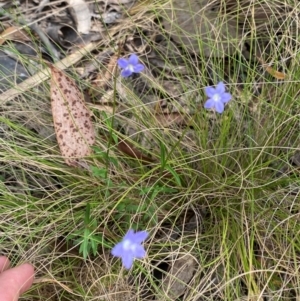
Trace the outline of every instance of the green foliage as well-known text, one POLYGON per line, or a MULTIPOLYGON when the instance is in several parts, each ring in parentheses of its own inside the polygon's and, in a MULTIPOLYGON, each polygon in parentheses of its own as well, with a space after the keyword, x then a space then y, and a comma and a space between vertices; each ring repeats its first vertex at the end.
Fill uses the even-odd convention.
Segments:
POLYGON ((84 259, 87 259, 91 254, 96 256, 98 251, 98 244, 108 247, 111 245, 104 241, 103 235, 101 233, 97 233, 97 223, 96 219, 91 216, 90 204, 87 204, 84 219, 84 227, 67 236, 67 241, 72 241, 74 245, 80 245, 79 253, 82 254, 84 259))
POLYGON ((116 166, 117 168, 118 166, 118 160, 115 158, 111 156, 109 156, 108 152, 105 152, 98 147, 96 146, 94 146, 93 149, 95 153, 99 159, 100 160, 104 160, 104 162, 107 162, 112 164, 116 166))
POLYGON ((117 212, 115 216, 115 220, 121 220, 131 228, 135 230, 144 229, 147 227, 153 227, 157 224, 158 220, 157 215, 157 210, 156 199, 159 198, 159 194, 168 193, 175 193, 177 190, 166 187, 162 187, 158 185, 156 185, 149 187, 141 187, 140 190, 139 195, 142 199, 142 202, 139 198, 137 201, 129 198, 122 199, 122 200, 115 208, 117 212), (132 218, 138 216, 141 218, 137 221, 139 222, 132 221, 131 222, 132 218))

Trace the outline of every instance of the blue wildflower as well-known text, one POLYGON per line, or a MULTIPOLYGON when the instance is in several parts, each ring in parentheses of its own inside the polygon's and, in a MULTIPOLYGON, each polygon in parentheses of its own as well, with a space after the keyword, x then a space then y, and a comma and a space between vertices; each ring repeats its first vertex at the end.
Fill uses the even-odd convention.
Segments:
POLYGON ((222 113, 224 111, 224 107, 227 102, 229 102, 232 97, 233 96, 229 93, 225 92, 225 86, 223 82, 219 82, 216 87, 216 88, 211 87, 207 87, 205 88, 205 92, 209 99, 205 102, 204 107, 204 108, 209 109, 215 109, 218 113, 222 113))
POLYGON ((124 69, 121 72, 121 76, 125 77, 129 77, 133 73, 138 73, 144 70, 144 65, 140 63, 139 62, 138 56, 135 54, 131 54, 129 58, 129 59, 122 58, 118 59, 118 66, 122 69, 124 69))
POLYGON ((120 257, 124 266, 126 269, 130 269, 132 265, 135 258, 143 258, 146 256, 146 252, 144 248, 141 244, 148 236, 149 235, 147 231, 139 231, 135 233, 131 228, 126 234, 121 242, 119 243, 113 248, 111 252, 113 256, 120 257))

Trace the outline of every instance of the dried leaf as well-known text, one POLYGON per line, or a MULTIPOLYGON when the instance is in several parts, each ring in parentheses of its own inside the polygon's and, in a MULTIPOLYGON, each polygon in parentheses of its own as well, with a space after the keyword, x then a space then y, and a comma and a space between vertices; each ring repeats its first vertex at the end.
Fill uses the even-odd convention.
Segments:
POLYGON ((155 160, 143 154, 132 145, 130 143, 123 140, 118 142, 117 146, 120 151, 128 155, 129 157, 138 159, 144 163, 151 163, 155 162, 155 160))
POLYGON ((268 73, 277 79, 283 80, 284 78, 285 80, 286 74, 281 72, 280 72, 276 70, 271 67, 267 66, 265 67, 266 64, 262 58, 258 56, 256 56, 259 62, 261 63, 268 73))
POLYGON ((8 40, 26 41, 30 41, 31 40, 26 34, 24 31, 19 29, 19 28, 13 26, 6 29, 1 33, 0 38, 0 46, 8 40))
POLYGON ((178 125, 187 125, 189 121, 188 117, 180 113, 174 112, 172 113, 168 113, 156 114, 154 115, 157 121, 160 125, 164 127, 168 127, 175 124, 178 125))
POLYGON ((90 147, 95 141, 95 132, 91 120, 91 115, 84 102, 83 96, 77 87, 74 81, 70 79, 67 75, 53 66, 51 66, 51 101, 52 111, 57 140, 62 154, 67 165, 74 166, 79 165, 77 160, 92 153, 90 147))
POLYGON ((117 63, 118 55, 113 55, 110 59, 108 64, 106 68, 106 72, 104 74, 99 72, 97 77, 94 81, 93 86, 94 87, 98 90, 107 86, 109 86, 110 81, 111 81, 114 74, 115 74, 117 63))
POLYGON ((281 80, 285 79, 285 75, 286 77, 285 73, 284 73, 277 71, 270 67, 266 67, 266 71, 270 74, 277 79, 281 79, 281 80))

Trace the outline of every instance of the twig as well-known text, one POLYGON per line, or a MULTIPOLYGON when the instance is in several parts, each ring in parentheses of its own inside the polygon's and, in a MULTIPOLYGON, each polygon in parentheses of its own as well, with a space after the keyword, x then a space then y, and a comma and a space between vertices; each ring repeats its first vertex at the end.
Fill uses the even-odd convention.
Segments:
MULTIPOLYGON (((46 67, 46 68, 27 79, 18 85, 6 91, 0 95, 0 105, 2 105, 23 93, 45 81, 49 78, 51 73, 50 68, 46 67)), ((100 43, 91 42, 84 47, 78 50, 67 57, 56 63, 57 64, 53 65, 59 69, 63 70, 76 63, 82 59, 86 54, 92 51, 97 48, 100 43)))

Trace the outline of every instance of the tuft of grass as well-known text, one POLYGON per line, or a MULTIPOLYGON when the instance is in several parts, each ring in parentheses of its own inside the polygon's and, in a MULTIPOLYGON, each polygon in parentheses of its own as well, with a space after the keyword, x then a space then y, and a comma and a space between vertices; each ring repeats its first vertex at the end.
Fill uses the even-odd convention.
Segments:
MULTIPOLYGON (((248 56, 239 50, 225 58, 207 57, 200 51, 196 56, 187 51, 185 45, 173 43, 162 26, 159 16, 167 1, 141 2, 129 11, 118 34, 106 40, 102 46, 103 50, 111 49, 112 44, 124 43, 124 52, 139 51, 131 41, 135 38, 139 39, 147 46, 141 57, 148 70, 139 77, 128 80, 113 79, 110 86, 114 93, 111 105, 114 110, 103 113, 99 107, 91 105, 98 136, 93 155, 87 159, 89 170, 67 167, 61 157, 54 136, 51 120, 48 82, 28 91, 2 107, 0 122, 0 184, 1 190, 0 253, 8 256, 15 265, 28 260, 36 267, 36 284, 21 300, 120 300, 153 296, 155 300, 172 300, 172 292, 161 285, 166 276, 186 286, 180 297, 185 300, 298 300, 300 295, 299 259, 299 162, 297 154, 299 147, 299 46, 290 22, 300 11, 294 1, 264 1, 259 4, 270 12, 269 24, 274 17, 283 20, 280 30, 270 25, 268 35, 257 38, 260 24, 249 33, 251 37, 248 56), (119 261, 110 255, 110 249, 127 232, 128 228, 150 231, 150 239, 145 243, 148 255, 145 260, 135 262, 133 269, 125 273, 119 261), (218 82, 224 79, 233 98, 222 115, 204 110, 204 87, 218 82), (129 142, 138 150, 154 159, 154 163, 148 165, 120 153, 116 145, 120 139, 129 142), (188 121, 185 125, 173 124, 164 127, 157 119, 161 100, 166 101, 169 109, 188 121), (170 275, 171 267, 183 256, 194 258, 192 278, 185 283, 182 275, 170 275), (258 45, 265 61, 287 74, 285 79, 280 81, 271 76, 255 58, 255 50, 258 45), (291 9, 279 18, 277 11, 285 5, 291 9), (121 91, 127 91, 124 100, 121 91), (109 140, 103 139, 109 133, 109 140)), ((35 67, 34 63, 22 56, 9 44, 10 49, 26 66, 35 67)), ((99 73, 106 70, 106 63, 98 63, 99 73)), ((85 87, 91 85, 77 76, 80 86, 85 87)), ((226 17, 234 18, 239 11, 228 11, 226 17)), ((85 60, 97 63, 91 53, 85 60)), ((203 48, 201 37, 197 37, 199 48, 203 48)), ((16 86, 12 79, 9 85, 16 86)), ((107 91, 96 91, 103 95, 107 91)))

